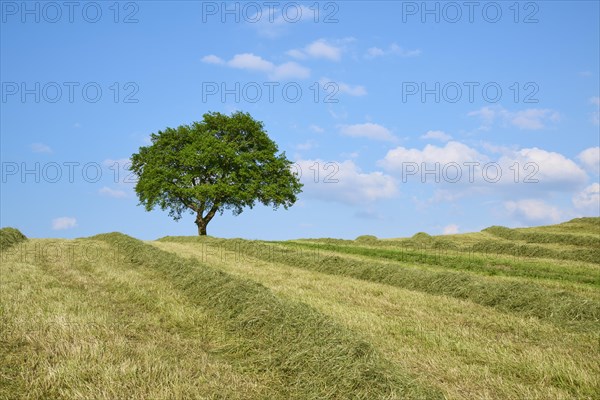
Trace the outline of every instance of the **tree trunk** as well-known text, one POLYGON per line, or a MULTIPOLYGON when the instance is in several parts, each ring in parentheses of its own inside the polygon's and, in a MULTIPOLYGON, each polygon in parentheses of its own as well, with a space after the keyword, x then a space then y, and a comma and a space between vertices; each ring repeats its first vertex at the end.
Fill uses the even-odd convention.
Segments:
POLYGON ((198 227, 198 232, 199 236, 206 236, 207 234, 207 228, 206 230, 207 223, 202 219, 198 219, 197 218, 196 223, 198 227))
POLYGON ((199 236, 207 236, 207 230, 206 228, 208 224, 212 219, 218 210, 219 206, 218 204, 215 204, 204 217, 203 215, 202 217, 203 207, 199 209, 197 215, 195 223, 198 227, 198 232, 199 236))

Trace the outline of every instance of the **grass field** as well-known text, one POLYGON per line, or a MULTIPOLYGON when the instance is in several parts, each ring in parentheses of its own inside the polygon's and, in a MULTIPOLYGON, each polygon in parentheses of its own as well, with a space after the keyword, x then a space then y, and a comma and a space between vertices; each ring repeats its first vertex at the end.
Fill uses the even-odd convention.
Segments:
POLYGON ((316 239, 277 242, 191 237, 167 237, 146 243, 116 232, 73 240, 27 238, 14 229, 1 229, 2 263, 0 271, 0 399, 191 399, 348 399, 600 399, 600 218, 583 218, 552 226, 518 229, 491 227, 477 233, 433 237, 421 232, 410 238, 381 240, 367 235, 354 240, 316 239))

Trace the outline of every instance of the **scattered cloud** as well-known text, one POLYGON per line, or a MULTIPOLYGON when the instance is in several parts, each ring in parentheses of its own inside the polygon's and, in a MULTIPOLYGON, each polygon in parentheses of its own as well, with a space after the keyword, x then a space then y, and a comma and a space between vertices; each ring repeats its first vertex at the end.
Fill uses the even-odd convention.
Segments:
POLYGON ((373 123, 363 123, 365 124, 343 125, 338 126, 342 135, 353 137, 363 137, 375 140, 388 141, 396 141, 397 139, 388 129, 381 125, 373 123))
POLYGON ((590 212, 595 216, 600 216, 600 183, 594 183, 588 186, 580 192, 575 195, 572 199, 572 201, 575 207, 580 210, 590 212))
POLYGON ((77 226, 77 222, 76 218, 70 217, 60 217, 52 220, 52 229, 55 230, 64 230, 73 228, 77 226))
POLYGON ((591 147, 581 152, 577 157, 583 165, 586 170, 597 175, 600 174, 600 147, 591 147))
POLYGON ((320 59, 324 59, 332 61, 340 61, 342 56, 343 49, 341 46, 332 44, 324 39, 318 39, 302 49, 295 49, 289 50, 286 54, 294 58, 303 60, 309 58, 320 59))
POLYGON ((443 232, 441 232, 445 235, 453 234, 457 234, 459 231, 459 226, 455 224, 449 224, 443 228, 443 232))
POLYGON ((381 172, 364 173, 351 159, 340 162, 325 162, 321 160, 300 160, 295 163, 302 174, 301 180, 304 184, 303 195, 322 200, 362 206, 384 198, 394 197, 397 193, 397 186, 395 181, 392 177, 381 172), (319 172, 316 180, 315 170, 319 172))
POLYGON ((257 72, 266 73, 270 79, 290 79, 295 78, 304 79, 310 77, 310 69, 300 65, 295 62, 288 62, 277 65, 252 53, 235 54, 231 60, 226 61, 214 55, 207 55, 202 58, 202 62, 217 65, 223 65, 232 68, 257 72))
POLYGON ((361 85, 350 85, 346 83, 333 80, 329 78, 324 78, 319 79, 319 84, 321 85, 325 95, 331 94, 335 99, 335 94, 334 90, 339 93, 346 94, 353 96, 362 96, 367 94, 366 88, 361 85), (336 85, 332 88, 326 85, 332 85, 330 84, 336 85))
POLYGON ((307 6, 294 3, 290 3, 295 7, 287 7, 283 9, 275 6, 280 3, 271 3, 275 5, 267 10, 260 10, 256 13, 247 15, 244 19, 250 27, 256 29, 260 36, 273 39, 283 36, 288 30, 292 28, 298 23, 314 20, 314 11, 307 6))
POLYGON ((548 204, 541 200, 533 199, 523 199, 525 200, 513 201, 508 201, 504 203, 504 206, 509 215, 519 220, 538 223, 556 223, 560 221, 562 217, 561 211, 556 207, 548 204))
POLYGON ((397 55, 401 57, 413 57, 421 55, 421 50, 417 49, 411 50, 406 50, 394 43, 386 49, 382 49, 377 47, 372 47, 368 49, 365 55, 366 58, 371 59, 378 57, 393 55, 397 55))
POLYGON ((323 133, 324 131, 324 129, 317 125, 313 124, 309 126, 309 129, 314 132, 319 133, 323 133))
POLYGON ((48 154, 53 152, 51 148, 48 146, 42 143, 37 142, 30 145, 32 152, 37 153, 48 153, 48 154))
POLYGON ((438 140, 442 142, 447 142, 451 140, 452 136, 449 135, 442 131, 438 130, 434 131, 430 130, 420 137, 423 139, 431 139, 438 140))
POLYGON ((414 149, 410 149, 400 146, 395 149, 389 150, 384 159, 378 163, 388 171, 401 171, 405 163, 415 163, 419 165, 422 163, 435 163, 446 164, 454 162, 462 165, 464 162, 474 162, 488 159, 476 150, 462 143, 455 141, 450 141, 445 146, 441 147, 429 144, 424 147, 423 150, 414 149))
POLYGON ((496 121, 500 121, 503 125, 510 125, 523 130, 538 130, 546 128, 548 125, 557 123, 560 119, 560 114, 554 110, 534 108, 518 111, 510 111, 500 106, 490 107, 492 106, 485 106, 478 110, 469 112, 467 115, 473 117, 478 117, 481 121, 480 130, 490 130, 496 121))
POLYGON ((208 64, 217 64, 217 65, 221 64, 225 64, 225 61, 219 57, 215 55, 207 55, 202 58, 201 61, 208 64))
POLYGON ((99 194, 110 197, 115 198, 125 198, 127 197, 127 193, 125 191, 116 189, 112 189, 106 186, 105 186, 98 190, 99 194))

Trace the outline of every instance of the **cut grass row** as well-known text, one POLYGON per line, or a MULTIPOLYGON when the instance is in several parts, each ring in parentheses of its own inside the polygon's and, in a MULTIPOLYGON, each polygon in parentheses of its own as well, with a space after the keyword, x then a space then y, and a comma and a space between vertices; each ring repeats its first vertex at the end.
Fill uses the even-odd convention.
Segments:
POLYGON ((308 269, 329 274, 350 277, 367 281, 376 282, 422 292, 468 300, 478 304, 509 313, 516 313, 525 317, 534 317, 554 323, 560 326, 585 331, 597 332, 600 319, 600 298, 589 291, 576 291, 565 288, 540 284, 532 279, 521 279, 485 276, 465 272, 439 269, 429 269, 402 263, 386 263, 368 259, 349 258, 339 253, 324 251, 300 251, 288 245, 282 245, 236 239, 205 239, 190 237, 167 237, 159 240, 183 243, 209 244, 216 248, 222 248, 233 254, 248 254, 258 259, 277 262, 293 267, 308 269))

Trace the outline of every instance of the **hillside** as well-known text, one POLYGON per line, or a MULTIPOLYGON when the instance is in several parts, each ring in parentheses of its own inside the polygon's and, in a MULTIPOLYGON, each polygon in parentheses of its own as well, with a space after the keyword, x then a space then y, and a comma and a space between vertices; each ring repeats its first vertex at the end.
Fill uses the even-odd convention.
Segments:
POLYGON ((418 233, 411 238, 382 240, 366 235, 355 240, 311 239, 277 242, 191 237, 167 237, 147 243, 116 232, 73 240, 28 238, 10 227, 0 230, 2 265, 0 271, 0 399, 75 398, 185 399, 189 398, 266 399, 312 398, 495 399, 600 399, 600 242, 600 218, 581 218, 557 225, 522 229, 491 227, 477 233, 437 236, 418 233))

